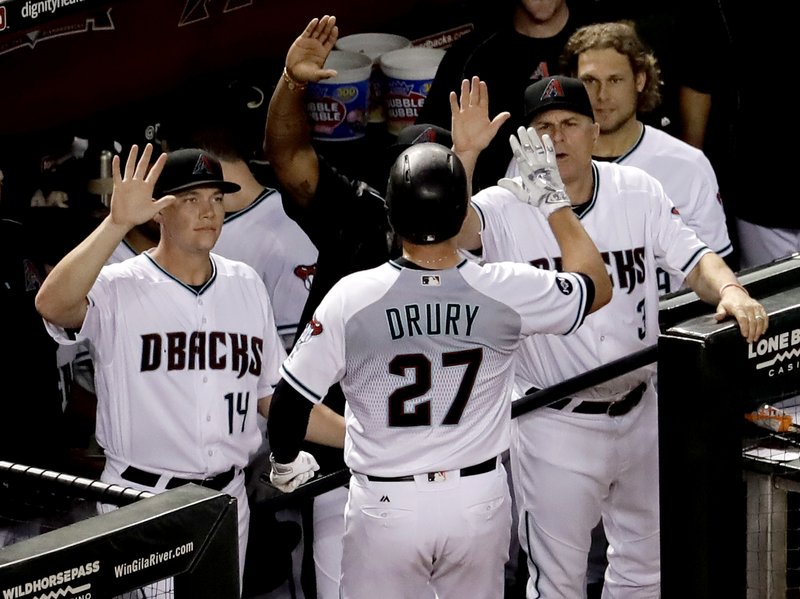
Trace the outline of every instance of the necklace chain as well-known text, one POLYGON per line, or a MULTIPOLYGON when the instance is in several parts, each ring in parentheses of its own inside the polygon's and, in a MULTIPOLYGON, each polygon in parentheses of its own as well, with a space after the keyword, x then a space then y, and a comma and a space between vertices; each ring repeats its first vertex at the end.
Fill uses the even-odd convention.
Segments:
POLYGON ((433 259, 414 258, 410 256, 406 255, 406 258, 413 262, 417 263, 430 264, 437 264, 453 258, 458 258, 458 254, 452 252, 451 254, 437 258, 433 259))

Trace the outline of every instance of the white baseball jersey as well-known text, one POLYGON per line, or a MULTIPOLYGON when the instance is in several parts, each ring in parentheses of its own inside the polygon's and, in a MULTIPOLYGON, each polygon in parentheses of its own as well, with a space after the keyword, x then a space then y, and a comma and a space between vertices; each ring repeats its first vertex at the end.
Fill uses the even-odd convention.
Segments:
MULTIPOLYGON (((684 222, 692 228, 700 239, 721 257, 727 256, 734 250, 730 239, 716 175, 710 162, 702 151, 660 129, 644 124, 639 139, 626 153, 614 161, 619 164, 638 167, 656 178, 662 185, 666 194, 674 204, 684 222)), ((664 294, 677 291, 682 288, 684 281, 680 273, 672 271, 668 274, 665 270, 658 268, 659 293, 664 294)), ((518 176, 516 161, 512 159, 507 176, 518 176)))
POLYGON ((229 470, 232 466, 245 467, 262 441, 256 421, 258 399, 270 394, 278 379, 278 367, 286 355, 277 334, 268 295, 259 275, 250 266, 212 254, 213 276, 198 290, 187 286, 162 269, 146 252, 126 261, 104 267, 89 294, 89 306, 84 322, 75 341, 62 329, 46 322, 49 332, 60 344, 88 340, 95 369, 98 402, 96 436, 113 471, 119 472, 128 466, 190 478, 204 478, 229 470))
MULTIPOLYGON (((602 517, 610 547, 609 568, 620 575, 607 579, 603 590, 613 596, 657 597, 659 576, 658 455, 656 394, 651 381, 637 407, 622 416, 574 413, 569 406, 561 409, 542 408, 515 419, 512 428, 511 457, 515 497, 519 510, 520 545, 526 548, 529 569, 528 596, 564 599, 583 596, 591 532, 602 517)), ((659 299, 657 269, 658 264, 685 276, 709 249, 681 219, 658 180, 638 168, 599 161, 593 164, 594 191, 590 201, 573 209, 602 254, 614 287, 611 302, 587 317, 583 326, 567 339, 547 334, 525 338, 518 354, 516 390, 521 395, 531 387, 545 388, 655 344, 659 333, 658 319, 659 299)), ((559 268, 560 250, 542 214, 501 187, 492 187, 472 198, 482 219, 484 255, 487 260, 513 260, 531 263, 546 269, 559 268)), ((647 366, 575 394, 570 406, 587 400, 617 401, 643 381, 654 379, 655 366, 647 366)))
POLYGON ((313 402, 320 402, 331 385, 340 380, 346 402, 345 462, 353 471, 380 476, 397 476, 463 468, 505 452, 509 443, 510 413, 509 393, 513 374, 511 359, 522 337, 536 333, 569 334, 579 328, 587 309, 586 280, 575 274, 546 271, 519 264, 492 264, 484 267, 466 259, 456 267, 444 270, 425 270, 408 267, 407 261, 391 261, 376 268, 351 274, 339 281, 323 300, 280 372, 298 392, 313 402))
POLYGON ((258 272, 265 284, 271 300, 278 331, 287 350, 293 342, 313 278, 318 253, 316 248, 299 226, 284 213, 280 193, 268 187, 256 200, 244 209, 226 215, 220 236, 214 248, 214 253, 249 264, 258 272))
MULTIPOLYGON (((584 326, 567 340, 556 336, 533 336, 524 341, 517 369, 521 393, 531 386, 544 388, 650 346, 656 342, 659 334, 656 266, 677 271, 683 278, 696 265, 704 254, 711 251, 682 220, 657 180, 638 168, 603 162, 593 162, 594 192, 590 201, 574 209, 584 227, 599 249, 608 267, 614 290, 610 303, 587 317, 584 326)), ((509 191, 496 185, 473 196, 473 203, 482 221, 483 258, 488 262, 507 260, 529 263, 548 270, 559 269, 561 265, 559 248, 546 220, 536 208, 520 201, 509 191)), ((593 388, 584 396, 601 400, 611 400, 621 393, 629 391, 642 380, 642 374, 630 374, 593 388)))

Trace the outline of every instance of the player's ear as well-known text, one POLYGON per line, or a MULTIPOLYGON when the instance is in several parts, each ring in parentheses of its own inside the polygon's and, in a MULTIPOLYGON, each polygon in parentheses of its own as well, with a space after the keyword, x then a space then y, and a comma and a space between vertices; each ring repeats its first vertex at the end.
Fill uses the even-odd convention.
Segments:
POLYGON ((647 81, 647 76, 646 72, 642 71, 635 74, 635 84, 637 93, 641 93, 644 89, 647 81))

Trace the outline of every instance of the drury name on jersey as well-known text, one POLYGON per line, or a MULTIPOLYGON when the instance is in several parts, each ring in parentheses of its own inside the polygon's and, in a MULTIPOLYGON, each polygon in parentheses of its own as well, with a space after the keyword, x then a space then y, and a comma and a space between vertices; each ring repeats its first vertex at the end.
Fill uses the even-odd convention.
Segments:
POLYGON ((237 373, 240 379, 246 374, 258 376, 261 372, 264 342, 262 338, 239 333, 235 333, 196 331, 189 334, 181 331, 166 333, 152 333, 142 335, 141 372, 158 370, 163 364, 166 370, 222 370, 229 369, 237 373))
POLYGON ((396 340, 408 336, 419 336, 454 335, 471 336, 472 328, 479 310, 479 306, 455 303, 427 303, 425 304, 408 304, 401 307, 393 307, 386 309, 386 316, 388 328, 392 339, 396 340))

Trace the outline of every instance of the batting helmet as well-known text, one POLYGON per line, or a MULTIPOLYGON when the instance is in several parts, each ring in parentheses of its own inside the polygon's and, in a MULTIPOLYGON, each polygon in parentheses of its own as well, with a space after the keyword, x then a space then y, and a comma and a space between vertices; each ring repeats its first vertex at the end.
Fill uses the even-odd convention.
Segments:
POLYGON ((469 199, 469 192, 466 172, 459 158, 449 149, 437 143, 426 142, 413 145, 400 154, 390 170, 386 198, 389 220, 395 232, 403 238, 418 244, 428 244, 440 242, 454 237, 459 231, 465 218, 469 199))

